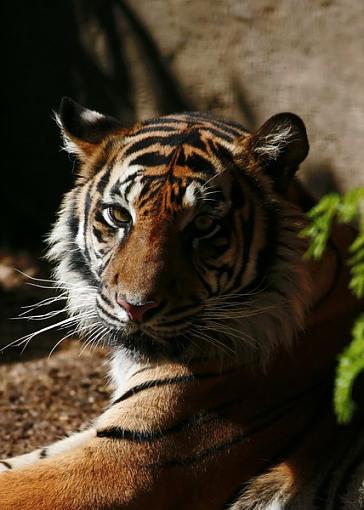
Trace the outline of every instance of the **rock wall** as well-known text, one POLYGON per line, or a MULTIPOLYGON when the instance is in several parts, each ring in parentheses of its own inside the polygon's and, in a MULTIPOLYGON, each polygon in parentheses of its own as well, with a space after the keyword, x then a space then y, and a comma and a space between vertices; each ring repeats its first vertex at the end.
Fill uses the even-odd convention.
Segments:
MULTIPOLYGON (((356 0, 205 0, 134 0, 131 5, 156 42, 186 97, 194 108, 213 111, 223 116, 241 121, 250 128, 256 127, 272 114, 281 111, 292 111, 301 115, 307 125, 311 146, 310 156, 303 168, 302 175, 319 194, 332 185, 342 190, 364 184, 364 40, 364 3, 356 0), (330 172, 336 181, 331 183, 330 172)), ((151 115, 151 104, 146 100, 138 105, 138 116, 151 115)))
POLYGON ((51 4, 46 0, 37 0, 19 7, 15 2, 4 4, 3 31, 7 48, 4 53, 2 81, 5 91, 1 98, 4 130, 2 159, 3 167, 0 206, 2 244, 21 247, 39 244, 53 221, 61 196, 72 184, 72 165, 65 154, 59 151, 60 142, 58 130, 52 118, 52 110, 57 108, 62 95, 68 95, 90 107, 119 117, 126 125, 151 116, 189 109, 209 110, 219 115, 240 121, 252 130, 274 113, 281 111, 292 111, 301 115, 307 126, 312 150, 300 174, 318 195, 333 187, 343 191, 364 183, 362 164, 364 157, 364 61, 364 2, 357 0, 69 0, 51 4))

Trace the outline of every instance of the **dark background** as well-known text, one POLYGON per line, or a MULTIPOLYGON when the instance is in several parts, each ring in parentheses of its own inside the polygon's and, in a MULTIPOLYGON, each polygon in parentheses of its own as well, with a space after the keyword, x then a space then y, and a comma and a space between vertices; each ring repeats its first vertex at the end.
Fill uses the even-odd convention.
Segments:
POLYGON ((3 141, 3 174, 1 190, 1 245, 11 248, 38 247, 55 217, 55 211, 62 195, 72 184, 72 160, 60 148, 59 131, 54 121, 53 110, 57 111, 61 97, 67 95, 94 109, 117 116, 126 126, 136 121, 132 78, 127 70, 131 63, 125 60, 124 50, 125 38, 134 38, 143 49, 143 58, 153 71, 149 75, 150 81, 149 85, 158 103, 158 114, 189 108, 189 103, 185 100, 152 38, 134 12, 122 0, 49 2, 36 0, 32 2, 8 2, 4 4, 3 26, 7 51, 2 65, 4 134, 3 141), (111 70, 105 72, 99 62, 87 53, 82 37, 87 37, 87 28, 96 19, 98 30, 103 33, 105 44, 104 52, 111 63, 111 70))

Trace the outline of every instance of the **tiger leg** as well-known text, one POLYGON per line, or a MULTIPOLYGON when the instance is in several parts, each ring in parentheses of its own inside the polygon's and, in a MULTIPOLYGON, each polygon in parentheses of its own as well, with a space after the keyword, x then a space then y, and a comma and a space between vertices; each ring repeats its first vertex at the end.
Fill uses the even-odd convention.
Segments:
POLYGON ((134 490, 140 490, 139 484, 145 485, 143 475, 134 481, 130 467, 131 458, 129 453, 117 441, 110 448, 110 442, 102 438, 94 437, 83 446, 59 455, 41 460, 30 466, 14 470, 9 470, 0 474, 0 510, 71 510, 104 510, 112 508, 127 508, 134 495, 134 490))
POLYGON ((43 459, 53 457, 60 454, 65 453, 84 444, 96 435, 96 429, 89 429, 84 431, 72 434, 72 435, 61 440, 55 442, 44 448, 38 449, 26 454, 21 455, 7 459, 0 460, 0 473, 9 470, 22 468, 35 463, 43 459))

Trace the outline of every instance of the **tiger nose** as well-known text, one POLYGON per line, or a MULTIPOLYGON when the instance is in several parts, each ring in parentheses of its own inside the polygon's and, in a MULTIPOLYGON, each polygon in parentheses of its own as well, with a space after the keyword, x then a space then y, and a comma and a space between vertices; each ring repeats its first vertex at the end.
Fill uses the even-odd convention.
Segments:
POLYGON ((140 305, 134 305, 119 297, 118 296, 117 302, 127 313, 130 319, 137 322, 141 322, 146 311, 158 306, 158 302, 150 301, 140 305))

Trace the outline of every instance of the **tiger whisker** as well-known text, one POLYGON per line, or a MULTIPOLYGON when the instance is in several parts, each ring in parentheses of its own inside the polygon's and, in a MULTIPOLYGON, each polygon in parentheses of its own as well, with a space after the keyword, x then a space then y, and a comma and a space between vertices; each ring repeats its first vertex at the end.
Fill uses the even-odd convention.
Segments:
POLYGON ((71 337, 75 334, 75 330, 71 331, 73 332, 68 333, 64 336, 58 341, 57 342, 52 348, 48 355, 48 360, 52 355, 53 353, 60 344, 66 339, 71 337))
POLYGON ((243 340, 251 346, 256 346, 255 340, 247 333, 227 325, 222 325, 213 321, 209 321, 208 326, 201 326, 205 329, 214 331, 237 338, 239 340, 243 340))
MULTIPOLYGON (((53 283, 57 285, 51 287, 49 287, 55 289, 56 287, 57 289, 59 285, 67 289, 78 287, 81 288, 80 284, 76 284, 68 282, 64 282, 56 279, 52 279, 38 278, 32 276, 16 268, 14 268, 15 271, 21 274, 31 280, 40 282, 53 283)), ((88 285, 88 287, 97 290, 97 287, 88 285)))
POLYGON ((55 316, 66 312, 66 309, 59 309, 61 310, 56 310, 52 311, 42 314, 26 316, 26 315, 11 318, 11 320, 44 320, 49 319, 55 316))
POLYGON ((24 309, 35 308, 39 306, 44 306, 53 302, 54 301, 65 299, 65 297, 67 294, 66 290, 60 294, 58 294, 55 296, 50 297, 43 299, 40 301, 36 303, 34 303, 30 305, 25 305, 20 308, 24 309))
POLYGON ((55 350, 64 340, 73 336, 77 334, 81 331, 88 328, 92 327, 92 325, 88 325, 80 328, 79 327, 75 327, 72 331, 68 333, 59 340, 52 348, 48 356, 48 358, 50 358, 55 350))
POLYGON ((203 318, 208 319, 214 319, 222 321, 222 320, 237 319, 244 319, 257 316, 262 314, 270 310, 276 309, 276 307, 272 305, 273 306, 269 306, 262 308, 246 312, 247 311, 236 311, 228 309, 225 313, 223 312, 217 312, 214 310, 208 310, 209 313, 205 313, 201 314, 203 318))
POLYGON ((90 345, 100 336, 104 333, 105 328, 100 322, 96 322, 98 323, 95 323, 94 327, 90 329, 91 335, 90 333, 90 337, 85 340, 82 348, 80 351, 79 355, 81 355, 84 350, 90 345))
POLYGON ((78 314, 77 316, 73 316, 62 320, 54 324, 47 326, 28 335, 26 335, 20 338, 16 339, 8 344, 0 350, 2 353, 6 349, 14 345, 19 347, 25 343, 27 347, 30 340, 34 338, 37 335, 56 328, 59 327, 61 329, 79 321, 81 319, 92 318, 93 315, 88 312, 84 314, 78 314))
POLYGON ((39 278, 34 277, 20 270, 21 269, 14 268, 15 271, 28 278, 29 279, 36 281, 41 281, 50 283, 51 282, 56 282, 56 280, 47 279, 39 278))
POLYGON ((48 312, 44 314, 28 315, 25 314, 30 313, 34 310, 31 309, 21 313, 18 317, 11 318, 14 320, 45 320, 61 313, 71 312, 85 308, 85 304, 93 305, 94 300, 89 298, 88 303, 84 301, 81 305, 66 305, 61 309, 48 312))
POLYGON ((205 333, 203 333, 199 330, 192 330, 191 332, 196 340, 200 339, 206 342, 215 347, 219 350, 225 353, 230 356, 234 356, 235 352, 228 346, 216 338, 210 336, 205 333))

